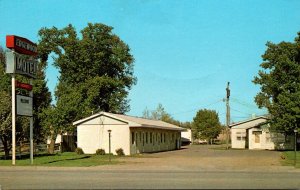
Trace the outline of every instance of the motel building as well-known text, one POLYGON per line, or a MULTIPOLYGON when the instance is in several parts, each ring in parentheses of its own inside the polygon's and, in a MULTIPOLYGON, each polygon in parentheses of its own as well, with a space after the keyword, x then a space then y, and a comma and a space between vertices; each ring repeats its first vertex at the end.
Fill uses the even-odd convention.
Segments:
POLYGON ((77 128, 77 147, 81 148, 87 154, 94 154, 97 149, 104 149, 106 153, 109 153, 109 145, 111 148, 111 153, 116 154, 116 149, 122 148, 126 156, 127 155, 164 151, 180 149, 181 145, 181 131, 184 131, 185 129, 172 124, 157 120, 153 120, 130 116, 105 112, 101 112, 77 121, 73 123, 77 128))
POLYGON ((272 138, 271 139, 271 134, 269 129, 270 127, 268 123, 267 122, 267 118, 263 116, 259 116, 248 120, 246 120, 236 123, 230 125, 231 131, 231 142, 232 148, 241 149, 256 149, 273 150, 275 149, 275 145, 272 138))

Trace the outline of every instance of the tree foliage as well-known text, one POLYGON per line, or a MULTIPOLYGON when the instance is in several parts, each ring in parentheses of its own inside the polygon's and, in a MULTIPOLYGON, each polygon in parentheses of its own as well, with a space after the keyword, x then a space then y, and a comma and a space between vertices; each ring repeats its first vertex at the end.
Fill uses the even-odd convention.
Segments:
POLYGON ((47 62, 49 55, 54 52, 54 65, 60 72, 59 82, 55 91, 56 105, 48 110, 42 118, 50 117, 44 124, 47 130, 50 126, 55 132, 59 131, 64 132, 73 130, 72 122, 87 116, 94 112, 103 111, 118 113, 123 113, 130 110, 127 97, 130 89, 136 83, 136 79, 133 75, 133 65, 134 59, 130 52, 128 45, 123 42, 118 36, 112 33, 113 28, 102 24, 93 24, 89 23, 81 32, 81 37, 78 37, 75 29, 71 24, 61 30, 55 27, 49 28, 42 28, 39 32, 40 39, 39 42, 39 49, 43 61, 47 62))
POLYGON ((159 103, 156 109, 151 111, 146 108, 145 109, 143 112, 143 118, 158 120, 160 120, 169 123, 186 128, 191 128, 191 123, 189 122, 181 122, 173 118, 170 114, 165 111, 165 109, 161 103, 159 103))
POLYGON ((4 51, 0 46, 0 139, 4 145, 5 157, 8 157, 10 149, 11 149, 11 117, 12 119, 11 112, 11 95, 10 97, 11 91, 10 79, 9 75, 5 74, 5 56, 4 51))
POLYGON ((299 129, 300 121, 300 31, 294 42, 283 42, 276 44, 269 42, 267 44, 267 49, 263 56, 262 54, 263 61, 260 65, 262 68, 255 77, 253 81, 256 84, 260 85, 260 92, 255 96, 255 101, 260 108, 264 107, 267 108, 271 116, 270 121, 273 130, 284 132, 288 134, 292 133, 295 128, 299 129))
POLYGON ((213 110, 201 109, 203 110, 199 110, 196 115, 193 119, 192 127, 194 136, 196 138, 204 139, 208 140, 208 141, 217 137, 220 133, 222 129, 222 127, 219 120, 218 114, 213 110))

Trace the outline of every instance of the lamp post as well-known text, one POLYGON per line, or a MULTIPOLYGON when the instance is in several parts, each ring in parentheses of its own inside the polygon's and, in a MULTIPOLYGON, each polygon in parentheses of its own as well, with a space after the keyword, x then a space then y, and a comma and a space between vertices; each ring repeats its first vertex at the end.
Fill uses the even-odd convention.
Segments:
POLYGON ((111 162, 111 131, 113 131, 109 129, 108 131, 109 137, 109 162, 111 162))
POLYGON ((294 167, 296 167, 297 153, 297 129, 294 129, 295 136, 294 149, 294 167))

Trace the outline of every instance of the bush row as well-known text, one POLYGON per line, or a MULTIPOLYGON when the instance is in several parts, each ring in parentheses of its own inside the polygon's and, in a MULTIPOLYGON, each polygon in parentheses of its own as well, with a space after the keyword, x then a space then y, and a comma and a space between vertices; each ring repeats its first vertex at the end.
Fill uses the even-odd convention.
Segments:
MULTIPOLYGON (((123 156, 125 155, 123 149, 121 148, 119 148, 115 150, 118 156, 123 156)), ((96 151, 96 155, 105 155, 106 153, 104 149, 97 149, 96 151)), ((79 155, 84 154, 84 150, 83 152, 82 148, 79 147, 75 149, 75 152, 79 155)))

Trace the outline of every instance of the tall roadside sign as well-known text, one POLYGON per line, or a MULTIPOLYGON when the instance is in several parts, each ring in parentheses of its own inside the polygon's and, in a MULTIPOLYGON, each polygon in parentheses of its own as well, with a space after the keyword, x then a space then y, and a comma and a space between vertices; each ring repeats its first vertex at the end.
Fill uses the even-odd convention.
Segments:
POLYGON ((38 52, 37 51, 37 45, 29 40, 25 38, 13 35, 6 35, 6 47, 13 51, 6 53, 6 73, 11 74, 12 78, 12 165, 15 165, 16 155, 16 117, 17 115, 30 117, 30 161, 32 165, 33 163, 33 110, 32 101, 33 103, 32 79, 36 77, 37 67, 37 60, 36 56, 38 52), (15 80, 15 74, 19 74, 30 78, 30 84, 22 83, 15 80), (29 91, 29 96, 16 95, 16 88, 21 88, 29 91))

